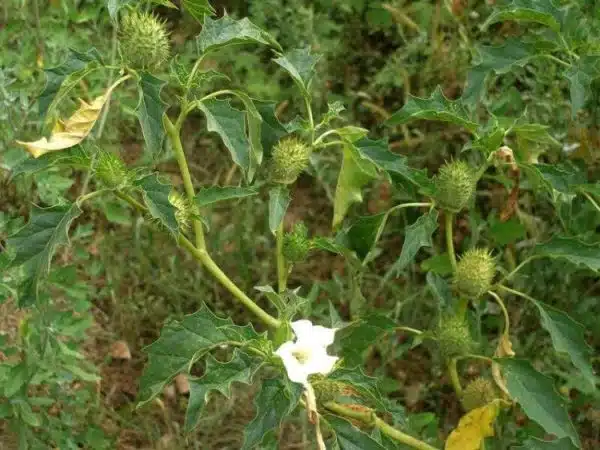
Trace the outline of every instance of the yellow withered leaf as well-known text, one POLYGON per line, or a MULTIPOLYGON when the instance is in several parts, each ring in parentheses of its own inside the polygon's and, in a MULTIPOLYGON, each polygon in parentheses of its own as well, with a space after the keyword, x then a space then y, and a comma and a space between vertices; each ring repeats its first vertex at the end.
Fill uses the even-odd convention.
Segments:
POLYGON ((474 409, 463 416, 460 420, 457 428, 452 431, 447 440, 445 446, 445 450, 480 450, 485 438, 493 436, 494 434, 493 424, 498 414, 499 408, 499 402, 496 400, 482 407, 474 409))

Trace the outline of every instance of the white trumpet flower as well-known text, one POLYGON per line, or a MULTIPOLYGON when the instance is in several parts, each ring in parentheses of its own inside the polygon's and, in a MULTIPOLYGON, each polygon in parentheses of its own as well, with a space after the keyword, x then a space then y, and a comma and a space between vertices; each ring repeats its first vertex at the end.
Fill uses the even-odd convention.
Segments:
POLYGON ((286 342, 279 347, 275 353, 281 358, 283 362, 290 380, 294 382, 302 384, 306 387, 309 385, 308 380, 309 375, 316 374, 328 375, 331 371, 339 357, 331 356, 327 353, 327 347, 333 343, 336 330, 312 324, 309 320, 301 320, 290 323, 295 335, 295 340, 286 342))

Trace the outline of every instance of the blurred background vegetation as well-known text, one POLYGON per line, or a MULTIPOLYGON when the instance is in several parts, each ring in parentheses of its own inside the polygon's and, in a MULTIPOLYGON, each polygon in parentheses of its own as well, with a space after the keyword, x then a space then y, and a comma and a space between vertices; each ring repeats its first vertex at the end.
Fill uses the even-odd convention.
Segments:
MULTIPOLYGON (((185 386, 170 387, 160 402, 135 412, 137 382, 145 361, 140 349, 154 340, 166 318, 194 312, 203 300, 219 312, 243 321, 247 314, 187 256, 177 251, 167 236, 130 213, 120 202, 99 201, 78 220, 70 248, 60 252, 51 297, 77 329, 74 335, 87 359, 97 366, 103 379, 88 386, 70 386, 61 394, 72 399, 56 415, 57 427, 75 433, 84 448, 239 449, 243 426, 253 416, 252 392, 238 391, 232 400, 213 399, 213 413, 194 435, 186 439, 180 431, 185 403, 185 386), (128 345, 132 359, 118 357, 115 344, 121 341, 128 345)), ((433 172, 446 160, 459 157, 469 137, 458 127, 431 122, 385 129, 379 124, 403 105, 408 95, 428 96, 439 84, 447 98, 460 97, 477 44, 492 44, 521 33, 517 25, 508 23, 482 31, 480 26, 490 12, 491 4, 476 0, 285 0, 213 1, 218 13, 248 18, 274 35, 284 49, 308 45, 321 54, 314 90, 315 109, 322 113, 333 100, 344 103, 347 121, 371 129, 371 137, 388 137, 393 151, 409 156, 411 165, 433 172)), ((51 169, 11 180, 11 171, 28 156, 13 141, 36 137, 41 129, 36 100, 45 83, 44 71, 63 62, 68 48, 86 51, 92 43, 108 62, 115 57, 116 33, 104 0, 3 0, 0 23, 0 243, 26 221, 31 203, 48 207, 92 188, 85 173, 51 169)), ((558 65, 538 60, 500 77, 487 87, 486 106, 497 115, 517 117, 525 112, 530 121, 549 126, 556 143, 525 149, 547 162, 563 161, 586 162, 591 181, 598 181, 600 90, 596 85, 591 106, 574 121, 571 117, 566 83, 558 74, 558 65)), ((599 232, 600 216, 587 202, 575 200, 566 211, 555 211, 551 203, 537 197, 523 184, 519 216, 503 224, 498 218, 508 196, 505 181, 492 176, 479 186, 477 210, 461 218, 455 243, 460 250, 478 242, 487 244, 506 268, 514 265, 522 248, 543 231, 563 226, 575 234, 599 232)), ((367 364, 369 374, 379 377, 386 393, 406 405, 407 428, 430 436, 444 436, 455 425, 461 411, 443 371, 424 348, 413 349, 399 337, 377 346, 367 364)), ((211 210, 209 243, 214 258, 247 292, 274 279, 273 244, 268 228, 265 198, 254 198, 235 207, 219 207, 211 210)), ((391 219, 379 246, 381 253, 364 276, 363 292, 370 308, 385 310, 410 327, 429 328, 434 318, 435 302, 426 289, 422 266, 441 264, 437 248, 384 285, 380 280, 399 254, 406 225, 415 221, 416 213, 405 212, 391 219)), ((538 367, 555 376, 571 400, 572 415, 588 449, 600 448, 600 396, 577 391, 581 384, 566 362, 551 355, 548 336, 539 330, 532 308, 513 301, 510 306, 517 353, 530 356, 538 367)), ((585 326, 596 351, 600 346, 600 282, 590 274, 546 259, 528 266, 522 280, 535 296, 566 311, 585 326)), ((255 48, 233 47, 218 54, 205 65, 217 68, 254 97, 277 102, 278 116, 291 121, 301 108, 292 81, 270 61, 270 52, 255 48)), ((311 300, 309 313, 316 318, 328 316, 329 301, 343 314, 352 295, 352 270, 341 257, 317 253, 296 268, 289 282, 311 300)), ((325 152, 315 157, 311 171, 296 184, 285 227, 304 219, 313 234, 328 234, 332 215, 331 202, 341 155, 325 152)), ((199 112, 185 124, 184 140, 196 184, 232 184, 240 178, 219 141, 205 130, 204 120, 199 112)), ((117 152, 132 166, 144 161, 143 142, 135 117, 136 92, 123 92, 114 98, 107 121, 95 131, 95 144, 117 152)), ((202 27, 188 14, 158 6, 153 9, 168 22, 174 51, 185 65, 197 55, 194 38, 202 27)), ((20 341, 24 317, 34 321, 36 311, 17 311, 8 292, 2 292, 0 272, 0 333, 3 340, 20 341)), ((353 214, 373 214, 403 200, 406 194, 381 181, 370 186, 363 204, 355 207, 353 214)), ((300 422, 287 424, 279 438, 283 448, 303 448, 304 432, 300 422)), ((77 97, 92 98, 106 87, 106 81, 93 73, 76 90, 77 97)), ((17 448, 18 434, 0 422, 0 448, 17 448)), ((168 153, 155 164, 180 184, 176 163, 168 153)), ((494 338, 501 322, 495 311, 485 316, 483 329, 494 338)), ((522 417, 507 432, 506 443, 525 428, 535 426, 522 417)), ((582 2, 592 15, 598 13, 594 1, 582 2)), ((481 368, 475 364, 467 370, 475 378, 481 368)), ((494 449, 509 448, 501 439, 494 449)), ((205 89, 218 87, 218 79, 205 89)))

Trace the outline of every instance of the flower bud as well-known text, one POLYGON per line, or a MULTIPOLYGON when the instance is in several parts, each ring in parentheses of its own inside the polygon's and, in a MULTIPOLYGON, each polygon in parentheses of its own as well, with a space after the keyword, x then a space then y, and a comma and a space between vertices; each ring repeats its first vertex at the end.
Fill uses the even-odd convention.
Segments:
POLYGON ((464 253, 457 265, 457 269, 454 278, 454 284, 459 293, 464 296, 471 299, 475 299, 486 293, 491 288, 496 269, 494 259, 486 249, 470 249, 464 253))
POLYGON ((119 39, 120 52, 126 64, 133 69, 142 69, 155 70, 161 68, 167 60, 169 56, 169 39, 165 24, 152 14, 148 13, 132 12, 121 19, 121 29, 119 39))
POLYGON ((440 207, 451 212, 458 212, 465 207, 471 198, 475 190, 476 182, 474 175, 468 164, 462 161, 453 161, 444 165, 440 168, 438 175, 435 178, 435 184, 437 192, 436 196, 436 200, 440 207))
POLYGON ((294 183, 301 172, 308 167, 311 150, 304 142, 296 138, 284 138, 274 147, 271 162, 271 180, 277 183, 286 184, 294 183))
POLYGON ((99 179, 109 188, 115 188, 127 183, 129 174, 126 166, 122 160, 118 156, 111 152, 103 151, 99 151, 98 154, 95 172, 99 179))
POLYGON ((305 260, 311 248, 311 242, 308 236, 308 228, 301 222, 295 224, 293 231, 285 234, 283 242, 283 255, 288 262, 293 263, 301 262, 305 260))
POLYGON ((474 343, 471 338, 468 326, 465 320, 457 316, 446 316, 442 321, 435 334, 437 340, 438 348, 443 359, 449 360, 457 356, 461 356, 470 353, 474 347, 474 343))
POLYGON ((195 210, 195 206, 188 201, 183 195, 176 191, 171 191, 168 198, 169 202, 176 208, 175 215, 176 219, 181 229, 185 230, 189 229, 195 210))
POLYGON ((491 381, 482 377, 478 377, 467 385, 463 392, 461 400, 464 408, 468 411, 484 406, 493 401, 497 396, 496 388, 491 381))

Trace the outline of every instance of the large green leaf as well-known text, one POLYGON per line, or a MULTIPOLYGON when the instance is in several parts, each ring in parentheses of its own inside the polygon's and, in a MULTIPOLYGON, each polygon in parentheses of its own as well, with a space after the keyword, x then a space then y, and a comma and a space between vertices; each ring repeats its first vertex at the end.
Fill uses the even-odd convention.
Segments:
POLYGON ((579 110, 583 108, 591 92, 591 82, 600 77, 600 56, 596 55, 589 55, 581 58, 567 71, 565 75, 569 82, 571 104, 572 106, 572 117, 574 118, 579 110))
POLYGON ((524 411, 530 418, 538 423, 549 433, 555 435, 559 438, 568 437, 579 449, 581 445, 576 431, 570 419, 565 402, 555 390, 552 379, 536 371, 529 361, 510 358, 502 358, 496 360, 500 365, 506 380, 506 385, 511 397, 521 405, 524 411))
POLYGON ((403 107, 389 118, 385 123, 389 126, 394 126, 404 124, 410 121, 419 119, 443 121, 453 123, 464 127, 471 132, 475 132, 479 125, 472 119, 466 106, 460 99, 455 101, 448 100, 443 94, 439 86, 429 98, 422 98, 411 96, 403 107))
POLYGON ((551 0, 514 0, 506 6, 497 7, 483 25, 484 29, 495 22, 510 20, 539 23, 544 25, 558 32, 561 27, 562 16, 560 11, 551 0))
POLYGON ((569 203, 576 195, 575 187, 586 182, 585 176, 581 173, 565 165, 549 164, 531 164, 521 163, 520 167, 524 169, 533 183, 547 192, 550 196, 553 203, 565 202, 569 203))
POLYGON ((332 428, 336 435, 334 447, 333 448, 341 450, 386 450, 386 448, 384 447, 375 440, 345 419, 328 413, 325 418, 332 428))
POLYGON ((211 6, 208 0, 182 0, 183 9, 196 19, 198 22, 202 22, 205 15, 213 15, 215 12, 214 8, 211 6))
POLYGON ((278 378, 276 379, 268 379, 263 381, 260 390, 255 399, 256 415, 252 421, 246 427, 244 433, 244 442, 241 450, 251 450, 256 446, 261 444, 266 435, 277 431, 283 419, 294 411, 299 401, 303 390, 301 385, 287 382, 282 379, 278 378))
POLYGON ((557 235, 547 242, 537 245, 535 249, 536 253, 542 255, 553 258, 559 258, 564 259, 578 266, 584 266, 595 272, 600 272, 600 245, 589 245, 575 238, 569 237, 563 237, 557 235))
POLYGON ((224 319, 215 316, 204 303, 198 312, 186 316, 180 321, 170 321, 163 328, 157 341, 148 346, 144 350, 148 355, 148 361, 140 381, 139 406, 148 402, 162 391, 165 385, 171 381, 177 374, 189 370, 194 362, 216 347, 233 343, 238 345, 261 339, 261 335, 257 334, 251 325, 242 326, 234 325, 230 318, 224 319))
POLYGON ((235 348, 232 358, 226 362, 219 361, 209 354, 206 361, 205 373, 201 378, 189 378, 190 388, 190 396, 185 418, 185 431, 190 432, 196 427, 211 392, 216 391, 229 398, 231 394, 232 383, 236 382, 251 385, 254 376, 261 366, 262 362, 256 358, 251 357, 235 348))
POLYGON ((280 57, 274 59, 274 62, 284 68, 290 75, 300 89, 305 98, 310 98, 310 84, 315 74, 315 68, 316 64, 320 58, 320 56, 312 54, 309 47, 291 50, 280 57))
POLYGON ((198 106, 206 116, 207 124, 207 129, 218 134, 229 151, 235 164, 241 168, 247 177, 251 169, 251 147, 245 130, 246 112, 233 108, 228 100, 224 100, 210 99, 198 104, 198 106))
POLYGON ((337 183, 334 202, 333 228, 337 228, 343 220, 350 206, 354 203, 362 201, 362 189, 368 182, 377 177, 377 171, 375 165, 370 161, 362 157, 357 149, 352 144, 348 143, 343 146, 343 157, 342 164, 337 183))
POLYGON ((159 220, 161 224, 167 228, 171 233, 176 234, 178 230, 178 225, 176 217, 176 209, 169 200, 169 195, 173 188, 169 185, 161 183, 157 174, 151 174, 135 182, 135 185, 141 188, 145 202, 152 217, 159 220))
POLYGON ((531 438, 525 441, 523 446, 515 447, 514 446, 514 450, 576 450, 576 447, 572 443, 570 439, 568 438, 557 439, 552 441, 545 441, 534 438, 531 438))
POLYGON ((166 82, 157 78, 151 74, 146 72, 142 72, 140 78, 139 84, 140 90, 140 101, 136 110, 137 116, 141 126, 147 150, 151 155, 155 156, 161 151, 165 136, 165 130, 163 124, 163 116, 166 110, 166 104, 161 100, 160 95, 161 90, 166 82))
POLYGON ((269 228, 274 234, 283 220, 291 199, 289 191, 285 186, 279 185, 269 189, 269 228))
POLYGON ((327 379, 342 382, 351 385, 353 388, 368 404, 381 412, 386 412, 387 410, 385 400, 378 388, 378 379, 365 375, 360 367, 350 368, 338 368, 327 376, 327 379))
POLYGON ((336 332, 335 337, 336 347, 340 348, 339 355, 343 357, 345 362, 348 366, 353 366, 362 364, 362 359, 365 351, 373 345, 386 333, 394 330, 397 326, 395 322, 388 317, 381 314, 368 314, 350 323, 336 332))
POLYGON ((272 102, 263 102, 255 100, 253 101, 258 111, 262 118, 261 127, 261 138, 263 150, 266 156, 270 156, 273 148, 279 140, 287 135, 288 133, 284 126, 280 123, 275 114, 276 103, 272 102))
POLYGON ((236 20, 230 16, 226 15, 221 18, 214 20, 207 16, 205 17, 203 26, 201 32, 197 38, 197 42, 200 48, 203 53, 231 45, 249 43, 253 42, 270 46, 282 52, 281 47, 271 35, 254 24, 247 18, 236 20))
POLYGON ((241 187, 227 186, 223 187, 217 186, 202 189, 197 193, 195 200, 198 205, 202 207, 214 204, 215 203, 228 200, 244 198, 257 195, 260 191, 254 187, 241 187))
POLYGON ((11 177, 15 177, 21 175, 29 175, 37 173, 56 166, 66 166, 81 169, 89 169, 90 165, 90 158, 87 152, 79 145, 57 152, 49 152, 37 158, 32 157, 24 160, 14 167, 11 171, 11 177))
POLYGON ((388 215, 387 213, 383 213, 376 215, 359 217, 349 226, 336 235, 335 243, 343 246, 355 252, 360 259, 365 261, 367 257, 379 239, 386 223, 388 215))
POLYGON ((58 246, 69 243, 68 231, 72 221, 80 215, 82 211, 77 203, 67 206, 57 206, 49 208, 41 208, 33 206, 29 223, 7 240, 7 244, 15 253, 11 266, 15 267, 25 265, 24 270, 26 277, 21 286, 19 294, 19 306, 30 306, 38 301, 40 281, 48 275, 52 258, 58 246))

